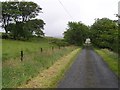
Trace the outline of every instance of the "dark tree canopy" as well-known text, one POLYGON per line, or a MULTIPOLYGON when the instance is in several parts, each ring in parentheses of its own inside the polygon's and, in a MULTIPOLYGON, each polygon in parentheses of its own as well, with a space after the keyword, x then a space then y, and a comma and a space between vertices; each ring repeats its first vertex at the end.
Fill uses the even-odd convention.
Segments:
POLYGON ((68 25, 67 31, 64 32, 64 39, 68 42, 72 44, 79 45, 83 45, 83 42, 84 44, 86 38, 90 38, 93 46, 100 48, 107 48, 116 52, 118 52, 118 50, 120 50, 119 46, 118 45, 120 44, 118 44, 120 41, 120 35, 118 34, 120 30, 118 29, 120 29, 120 25, 118 25, 118 23, 113 20, 111 20, 107 18, 103 18, 101 19, 96 19, 94 23, 92 24, 94 25, 88 26, 87 26, 84 24, 80 22, 69 22, 68 25))
POLYGON ((7 36, 8 32, 9 32, 10 35, 13 36, 14 39, 21 38, 27 38, 27 39, 34 34, 33 33, 34 31, 36 35, 39 36, 44 35, 43 31, 42 30, 44 29, 44 25, 45 25, 44 21, 40 19, 34 19, 38 14, 39 13, 41 12, 42 8, 39 7, 36 3, 32 2, 2 2, 2 26, 5 30, 7 36))
POLYGON ((64 32, 64 36, 65 40, 72 44, 78 45, 82 45, 87 37, 89 37, 89 30, 87 26, 80 22, 70 22, 68 23, 68 27, 67 31, 64 32))
POLYGON ((91 36, 92 40, 94 45, 102 48, 108 48, 112 50, 117 49, 116 46, 117 48, 118 36, 118 27, 117 23, 114 22, 114 21, 107 18, 103 18, 101 19, 97 19, 93 25, 91 27, 91 33, 92 31, 91 36))

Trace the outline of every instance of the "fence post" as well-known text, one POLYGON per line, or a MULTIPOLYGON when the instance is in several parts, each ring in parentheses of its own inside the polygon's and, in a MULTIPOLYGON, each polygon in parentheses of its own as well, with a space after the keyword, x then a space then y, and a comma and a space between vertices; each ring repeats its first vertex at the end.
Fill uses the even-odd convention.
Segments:
POLYGON ((43 52, 43 49, 41 47, 41 52, 43 52))
POLYGON ((21 51, 21 61, 23 61, 23 51, 21 51))

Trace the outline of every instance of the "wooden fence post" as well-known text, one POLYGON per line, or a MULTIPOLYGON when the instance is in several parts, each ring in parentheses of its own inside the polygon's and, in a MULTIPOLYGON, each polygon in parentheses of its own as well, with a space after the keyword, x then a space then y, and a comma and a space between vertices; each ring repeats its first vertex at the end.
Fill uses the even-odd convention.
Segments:
POLYGON ((43 49, 41 47, 41 52, 43 52, 43 49))
POLYGON ((21 61, 23 61, 23 51, 21 51, 21 61))

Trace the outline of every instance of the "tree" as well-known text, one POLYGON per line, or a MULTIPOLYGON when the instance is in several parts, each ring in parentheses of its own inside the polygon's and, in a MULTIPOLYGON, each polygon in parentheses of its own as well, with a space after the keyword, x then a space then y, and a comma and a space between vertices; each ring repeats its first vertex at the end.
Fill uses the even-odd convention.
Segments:
POLYGON ((101 19, 97 19, 93 25, 91 27, 91 33, 92 31, 91 36, 92 40, 94 45, 101 48, 107 48, 113 50, 114 50, 115 47, 114 47, 118 39, 118 27, 116 23, 114 21, 107 18, 103 18, 101 19))
POLYGON ((118 52, 119 55, 120 57, 120 15, 116 14, 116 17, 118 17, 118 20, 114 20, 118 24, 118 33, 117 33, 118 34, 118 37, 117 37, 118 40, 117 40, 117 47, 118 47, 117 53, 118 52), (118 34, 119 33, 119 34, 118 34))
POLYGON ((38 19, 34 19, 34 20, 27 21, 24 25, 25 26, 23 26, 25 30, 29 30, 29 32, 34 33, 36 34, 34 35, 37 35, 39 37, 44 36, 44 34, 42 30, 44 30, 44 26, 45 24, 43 20, 38 19))
POLYGON ((38 14, 39 13, 41 12, 42 8, 39 7, 36 3, 32 2, 2 2, 2 8, 3 6, 2 13, 2 17, 3 15, 1 22, 2 20, 2 27, 5 29, 6 33, 7 34, 8 34, 8 30, 13 37, 14 35, 14 39, 19 38, 30 38, 28 37, 32 36, 33 32, 35 32, 38 36, 43 35, 44 35, 43 31, 41 31, 45 28, 43 28, 45 24, 43 21, 44 20, 36 20, 38 19, 33 20, 38 14), (19 27, 21 28, 16 28, 19 27))
POLYGON ((78 45, 82 45, 87 37, 89 37, 89 28, 87 26, 80 22, 70 22, 68 23, 68 27, 67 31, 64 32, 64 39, 68 42, 72 44, 78 45))
POLYGON ((20 15, 21 13, 18 8, 17 6, 19 5, 15 5, 19 3, 17 2, 2 2, 2 21, 1 19, 2 23, 2 27, 5 29, 6 35, 8 33, 8 29, 6 29, 7 27, 10 23, 12 20, 14 23, 13 18, 14 17, 16 17, 20 15))
POLYGON ((21 12, 22 12, 20 16, 18 18, 20 17, 23 22, 25 22, 31 20, 31 19, 36 17, 38 14, 39 13, 41 12, 42 8, 39 7, 36 3, 32 2, 19 2, 18 6, 19 8, 17 9, 21 12))

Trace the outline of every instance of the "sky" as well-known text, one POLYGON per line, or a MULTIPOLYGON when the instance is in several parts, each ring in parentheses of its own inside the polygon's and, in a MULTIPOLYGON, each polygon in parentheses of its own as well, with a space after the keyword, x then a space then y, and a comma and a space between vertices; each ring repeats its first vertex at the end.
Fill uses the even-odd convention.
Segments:
MULTIPOLYGON (((118 12, 118 4, 119 0, 25 0, 28 1, 32 1, 38 4, 42 9, 42 12, 44 13, 40 13, 38 17, 36 18, 43 19, 46 24, 44 28, 44 31, 46 36, 59 37, 63 37, 63 33, 65 32, 68 27, 67 25, 69 21, 81 22, 87 25, 92 25, 94 22, 96 17, 97 18, 102 18, 106 17, 112 19, 112 20, 116 20, 117 19, 114 14, 117 14, 118 12), (61 4, 62 2, 62 6, 61 4)), ((1 0, 3 1, 5 0, 1 0)))

